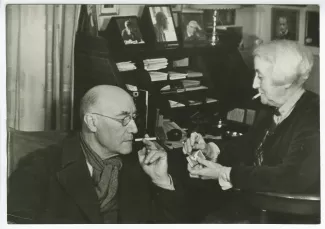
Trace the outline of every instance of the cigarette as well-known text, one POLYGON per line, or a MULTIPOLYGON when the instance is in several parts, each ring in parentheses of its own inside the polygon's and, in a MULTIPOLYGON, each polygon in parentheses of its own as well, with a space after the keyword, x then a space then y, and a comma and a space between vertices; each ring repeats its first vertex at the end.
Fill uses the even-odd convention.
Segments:
POLYGON ((260 97, 261 94, 260 93, 256 94, 256 95, 252 97, 252 100, 254 100, 259 97, 260 97))
POLYGON ((150 141, 154 141, 158 139, 155 137, 150 137, 148 138, 136 138, 135 140, 136 142, 143 141, 145 139, 150 141))

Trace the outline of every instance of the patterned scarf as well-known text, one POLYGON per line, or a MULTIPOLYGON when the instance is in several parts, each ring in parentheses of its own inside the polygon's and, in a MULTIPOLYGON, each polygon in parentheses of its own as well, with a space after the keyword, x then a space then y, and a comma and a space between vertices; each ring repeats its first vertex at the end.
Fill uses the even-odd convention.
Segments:
POLYGON ((93 151, 90 147, 85 141, 80 133, 81 146, 85 155, 87 161, 93 168, 93 172, 92 177, 96 191, 100 204, 100 212, 103 214, 105 223, 116 223, 117 219, 117 215, 118 205, 116 196, 118 185, 118 173, 122 166, 121 158, 116 155, 104 160, 101 159, 97 153, 93 151))

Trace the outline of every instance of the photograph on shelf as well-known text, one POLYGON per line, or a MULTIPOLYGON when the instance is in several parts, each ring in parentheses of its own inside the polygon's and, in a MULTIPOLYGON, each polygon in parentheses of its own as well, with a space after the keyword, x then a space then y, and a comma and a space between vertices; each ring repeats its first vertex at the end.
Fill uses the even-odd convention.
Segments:
POLYGON ((103 5, 99 5, 99 16, 104 16, 117 15, 118 13, 119 8, 118 5, 106 4, 101 4, 103 5))
POLYGON ((320 37, 319 28, 319 12, 313 11, 308 11, 306 12, 306 16, 305 41, 305 45, 319 47, 319 41, 320 37))
POLYGON ((207 43, 207 36, 206 32, 204 28, 203 17, 203 13, 184 13, 184 11, 181 15, 181 23, 182 37, 184 44, 188 43, 193 44, 207 43))
POLYGON ((298 41, 299 31, 299 10, 291 9, 277 8, 273 8, 272 10, 271 23, 271 38, 272 40, 277 39, 285 39, 289 40, 298 41))
POLYGON ((171 10, 169 6, 150 6, 149 9, 151 21, 154 28, 155 36, 156 36, 156 40, 158 43, 173 42, 177 42, 177 37, 176 33, 173 19, 171 10))
POLYGON ((136 16, 132 16, 130 17, 126 17, 116 18, 116 22, 120 31, 120 33, 125 45, 136 44, 143 44, 145 43, 143 39, 143 37, 139 28, 138 20, 136 16))

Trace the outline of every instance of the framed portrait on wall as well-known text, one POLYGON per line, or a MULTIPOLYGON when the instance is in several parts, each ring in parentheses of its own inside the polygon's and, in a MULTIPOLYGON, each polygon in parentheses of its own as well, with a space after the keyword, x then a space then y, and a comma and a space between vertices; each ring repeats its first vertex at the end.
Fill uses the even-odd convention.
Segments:
POLYGON ((104 16, 117 15, 118 13, 118 9, 119 11, 118 5, 106 4, 101 4, 103 5, 99 5, 99 16, 104 16))
POLYGON ((189 13, 182 12, 180 18, 181 18, 180 22, 181 21, 180 25, 182 33, 182 39, 184 46, 191 45, 207 44, 208 43, 207 39, 207 35, 204 27, 203 14, 204 13, 197 13, 187 12, 189 13))
POLYGON ((313 11, 307 11, 306 14, 306 19, 305 38, 305 45, 319 47, 319 42, 320 36, 319 31, 320 27, 319 20, 319 12, 313 11))
POLYGON ((277 39, 284 39, 298 41, 299 33, 299 10, 292 9, 276 8, 272 8, 271 21, 271 38, 272 40, 277 39))

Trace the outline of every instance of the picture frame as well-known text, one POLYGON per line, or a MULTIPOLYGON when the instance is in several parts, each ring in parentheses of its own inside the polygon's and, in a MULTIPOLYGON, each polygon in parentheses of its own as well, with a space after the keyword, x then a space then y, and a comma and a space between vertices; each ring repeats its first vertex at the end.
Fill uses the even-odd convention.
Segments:
POLYGON ((289 40, 298 41, 299 37, 299 10, 295 9, 276 8, 272 8, 271 17, 271 40, 280 39, 285 39, 289 40))
MULTIPOLYGON (((159 44, 167 47, 178 46, 178 40, 176 32, 176 28, 171 9, 172 8, 168 5, 149 5, 151 6, 146 6, 146 9, 150 23, 150 25, 146 24, 146 25, 142 27, 148 26, 152 28, 155 41, 156 44, 159 44)), ((146 20, 148 19, 144 19, 144 21, 146 20)))
POLYGON ((320 24, 319 12, 317 11, 307 11, 306 14, 306 20, 305 35, 305 39, 304 43, 305 45, 319 47, 320 33, 319 34, 320 26, 319 22, 320 24))
POLYGON ((118 5, 106 4, 102 4, 100 5, 99 6, 99 16, 108 16, 117 15, 119 11, 119 7, 118 5))
POLYGON ((182 12, 180 16, 180 25, 182 37, 182 41, 185 47, 186 46, 198 46, 208 44, 208 37, 206 31, 204 27, 204 21, 203 12, 182 12))
POLYGON ((140 30, 138 19, 136 16, 125 16, 121 17, 115 17, 115 20, 117 24, 121 37, 125 45, 132 45, 145 44, 145 41, 143 40, 143 36, 140 30))

